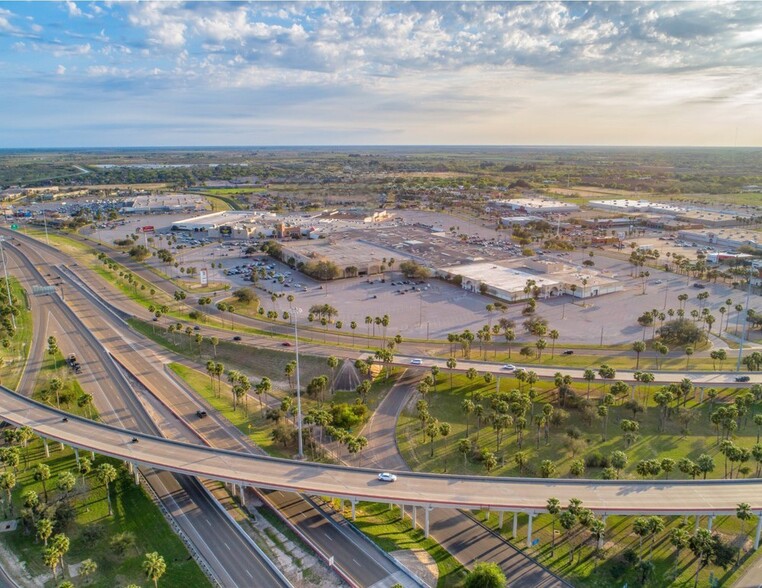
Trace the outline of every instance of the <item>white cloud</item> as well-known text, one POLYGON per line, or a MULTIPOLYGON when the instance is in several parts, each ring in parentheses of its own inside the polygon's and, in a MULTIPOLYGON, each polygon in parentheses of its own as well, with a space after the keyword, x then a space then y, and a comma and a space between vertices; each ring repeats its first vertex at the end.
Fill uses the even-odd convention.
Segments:
POLYGON ((65 0, 65 5, 68 11, 69 16, 74 17, 79 17, 83 15, 81 10, 74 1, 70 0, 65 0))
POLYGON ((56 74, 61 76, 65 74, 67 69, 64 65, 59 64, 56 69, 56 74))

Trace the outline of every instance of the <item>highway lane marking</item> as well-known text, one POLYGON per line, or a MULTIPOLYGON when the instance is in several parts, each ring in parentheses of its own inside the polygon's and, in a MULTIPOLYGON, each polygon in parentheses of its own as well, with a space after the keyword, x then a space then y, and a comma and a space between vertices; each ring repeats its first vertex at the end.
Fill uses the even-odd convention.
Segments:
POLYGON ((245 569, 246 574, 251 578, 253 579, 253 578, 252 574, 247 570, 249 569, 245 569))
POLYGON ((330 537, 330 536, 327 532, 323 532, 326 538, 332 542, 334 541, 334 539, 330 537))
POLYGON ((227 542, 223 542, 226 548, 230 551, 232 551, 230 547, 227 542))

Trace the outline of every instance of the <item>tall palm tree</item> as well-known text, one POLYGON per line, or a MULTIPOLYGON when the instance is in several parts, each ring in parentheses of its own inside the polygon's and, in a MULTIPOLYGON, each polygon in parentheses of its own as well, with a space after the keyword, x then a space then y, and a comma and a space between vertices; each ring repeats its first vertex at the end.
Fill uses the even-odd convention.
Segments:
POLYGON ((145 559, 142 565, 144 571, 147 577, 154 582, 155 588, 158 586, 158 580, 166 573, 166 564, 164 558, 157 552, 145 553, 145 559))
POLYGON ((96 470, 96 477, 99 482, 104 485, 107 491, 107 497, 109 516, 113 515, 110 493, 110 483, 116 480, 117 476, 117 472, 113 465, 109 463, 101 463, 96 470))
POLYGON ((552 497, 548 498, 546 507, 549 513, 552 517, 552 537, 551 554, 552 558, 554 554, 555 544, 555 527, 557 516, 561 513, 560 502, 557 498, 552 497))

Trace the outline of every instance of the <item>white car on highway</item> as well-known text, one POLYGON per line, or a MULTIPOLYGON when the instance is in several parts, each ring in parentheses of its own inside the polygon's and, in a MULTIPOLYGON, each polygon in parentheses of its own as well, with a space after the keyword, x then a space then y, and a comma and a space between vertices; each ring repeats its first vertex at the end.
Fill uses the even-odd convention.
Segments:
POLYGON ((510 364, 504 364, 501 369, 507 371, 512 372, 516 370, 516 368, 514 365, 510 364))
POLYGON ((394 474, 386 472, 383 472, 378 474, 378 479, 379 481, 388 482, 393 482, 397 480, 397 476, 394 474))

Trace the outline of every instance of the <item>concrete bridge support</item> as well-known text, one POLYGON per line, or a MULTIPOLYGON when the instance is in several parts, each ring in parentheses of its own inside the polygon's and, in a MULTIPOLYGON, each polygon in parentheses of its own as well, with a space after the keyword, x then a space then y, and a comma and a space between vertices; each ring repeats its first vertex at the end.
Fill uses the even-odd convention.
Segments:
POLYGON ((518 512, 514 511, 513 514, 513 522, 512 533, 512 537, 515 541, 517 538, 518 515, 518 512))
POLYGON ((430 522, 430 512, 432 509, 431 505, 424 506, 425 521, 424 530, 424 534, 425 538, 429 538, 430 522))
POLYGON ((43 438, 42 440, 44 445, 44 449, 46 458, 49 458, 50 456, 49 445, 47 439, 43 438))
POLYGON ((756 529, 754 548, 755 550, 759 548, 760 540, 762 533, 762 511, 758 515, 758 521, 756 529))
POLYGON ((531 511, 528 514, 528 519, 527 542, 527 547, 531 547, 532 543, 532 532, 533 518, 535 515, 535 513, 531 511))
POLYGON ((78 469, 80 466, 80 458, 78 448, 74 447, 73 449, 74 451, 75 459, 78 469))

